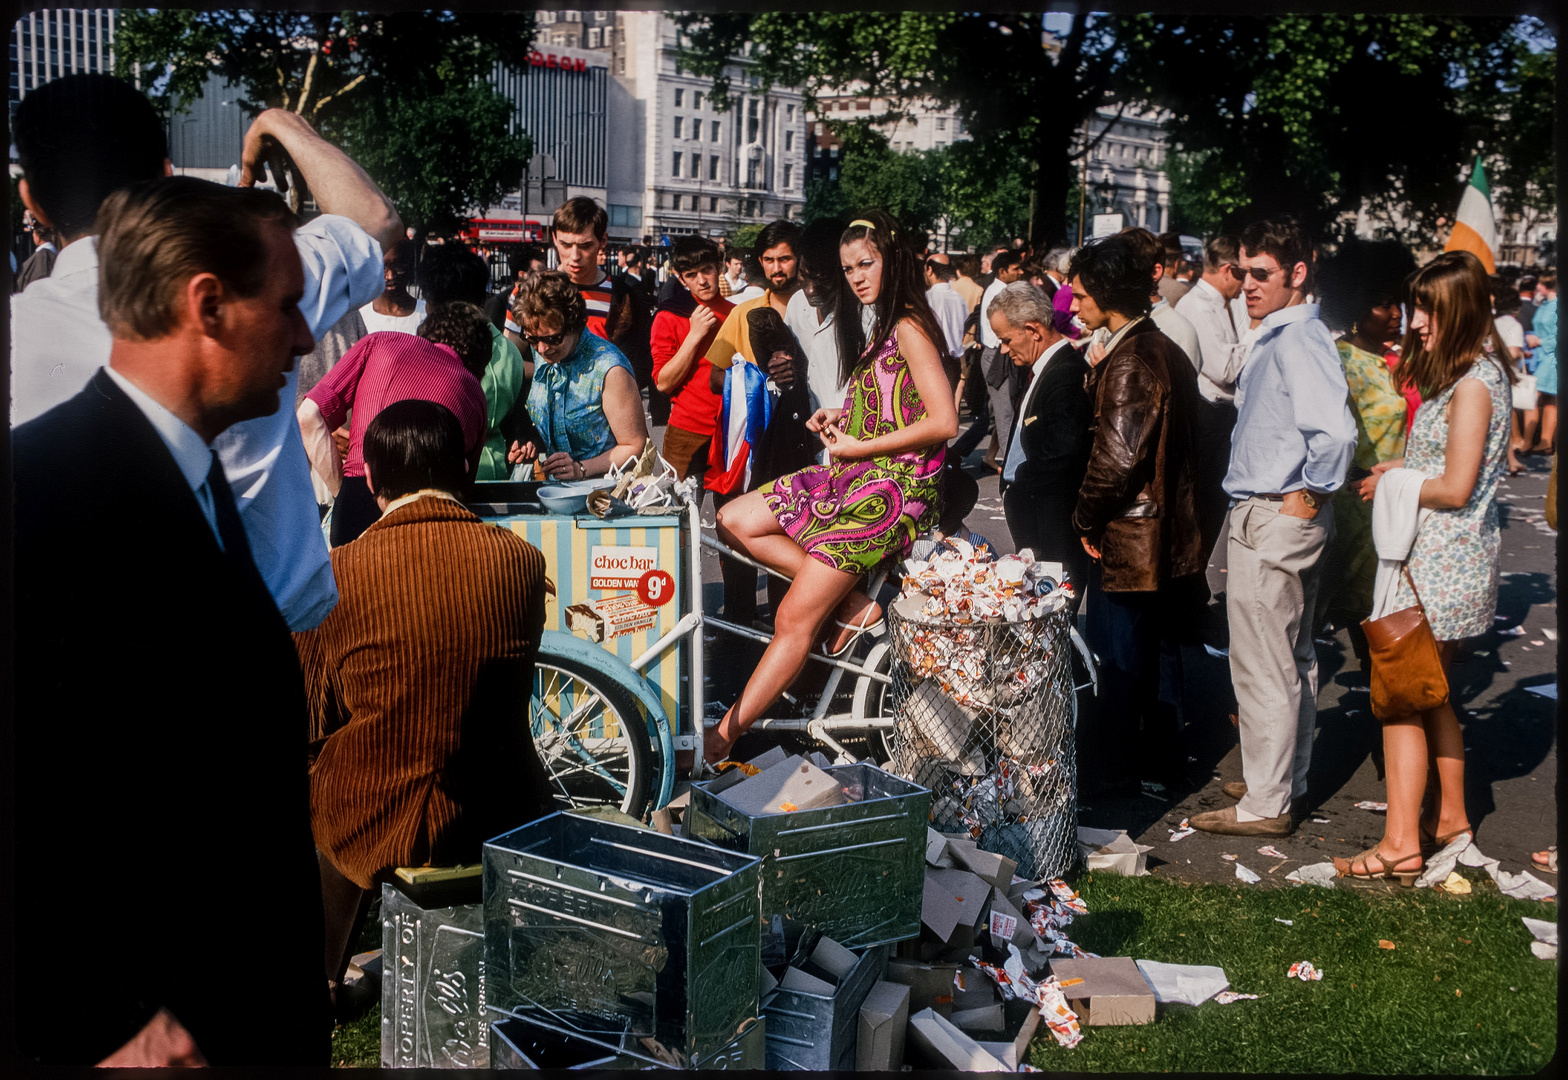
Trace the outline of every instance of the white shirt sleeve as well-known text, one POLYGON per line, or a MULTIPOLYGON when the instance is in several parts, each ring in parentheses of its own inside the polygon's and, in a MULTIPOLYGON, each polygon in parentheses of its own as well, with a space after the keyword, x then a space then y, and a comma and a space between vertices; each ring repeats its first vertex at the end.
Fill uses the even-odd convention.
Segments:
POLYGON ((384 291, 383 255, 378 242, 351 220, 341 216, 323 214, 296 230, 295 240, 305 273, 306 285, 301 308, 318 342, 329 328, 350 311, 372 301, 384 291))

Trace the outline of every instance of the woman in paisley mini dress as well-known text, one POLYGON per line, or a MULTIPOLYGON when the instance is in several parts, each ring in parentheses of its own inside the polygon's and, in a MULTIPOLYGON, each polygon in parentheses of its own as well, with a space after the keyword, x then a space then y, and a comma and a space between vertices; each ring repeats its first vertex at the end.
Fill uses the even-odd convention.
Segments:
POLYGON ((954 397, 941 364, 942 333, 926 299, 921 263, 904 230, 890 216, 876 210, 853 222, 840 239, 840 256, 849 289, 841 291, 834 319, 847 396, 842 409, 818 409, 806 426, 820 437, 830 461, 786 475, 726 505, 718 513, 718 533, 727 544, 794 578, 775 614, 774 636, 740 697, 705 741, 705 757, 710 764, 724 760, 735 740, 770 706, 800 673, 825 623, 832 623, 822 649, 837 656, 882 618, 879 606, 858 587, 864 574, 906 550, 918 533, 934 527, 940 512, 938 486, 947 441, 958 432, 954 397), (876 312, 868 342, 855 302, 876 312))
MULTIPOLYGON (((1403 384, 1419 387, 1423 400, 1411 427, 1404 458, 1377 464, 1361 486, 1362 497, 1372 500, 1380 476, 1390 468, 1405 467, 1425 474, 1418 503, 1433 512, 1423 521, 1406 562, 1435 637, 1446 673, 1457 642, 1489 631, 1496 611, 1500 536, 1495 492, 1506 461, 1510 430, 1512 369, 1503 358, 1484 352, 1487 340, 1500 341, 1493 326, 1488 278, 1481 262, 1467 251, 1440 255, 1410 278, 1411 313, 1398 376, 1403 384)), ((1334 860, 1342 875, 1364 878, 1397 877, 1407 885, 1424 864, 1422 857, 1472 832, 1464 802, 1464 750, 1462 733, 1451 702, 1422 713, 1383 722, 1388 809, 1384 837, 1374 848, 1350 860, 1334 860), (1429 774, 1436 777, 1437 789, 1433 810, 1422 814, 1429 774)), ((1400 583, 1394 611, 1418 602, 1407 581, 1400 583)))

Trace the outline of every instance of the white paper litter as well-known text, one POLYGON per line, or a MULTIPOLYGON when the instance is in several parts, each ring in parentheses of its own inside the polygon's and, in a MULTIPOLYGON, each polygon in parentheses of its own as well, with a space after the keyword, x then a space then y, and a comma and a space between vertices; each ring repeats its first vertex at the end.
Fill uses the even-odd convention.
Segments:
POLYGON ((1557 633, 1555 629, 1547 628, 1543 628, 1541 632, 1548 640, 1557 640, 1557 633))
POLYGON ((1367 810, 1375 812, 1387 812, 1387 802, 1377 802, 1368 800, 1364 800, 1354 804, 1355 808, 1367 810))
POLYGON ((1527 692, 1552 700, 1558 700, 1558 691, 1557 684, 1555 681, 1549 684, 1525 687, 1527 692))
POLYGON ((1293 920, 1276 917, 1274 921, 1289 926, 1294 926, 1293 920))
POLYGON ((1536 941, 1531 943, 1530 947, 1533 954, 1541 959, 1548 960, 1556 960, 1558 952, 1558 946, 1536 941))
POLYGON ((1198 1005, 1228 988, 1229 982, 1222 968, 1212 966, 1171 964, 1141 959, 1136 961, 1138 968, 1153 989, 1157 1002, 1198 1005))
POLYGON ((1526 630, 1522 625, 1513 627, 1496 629, 1496 633, 1500 636, 1517 637, 1526 634, 1526 630))
POLYGON ((1235 877, 1240 880, 1247 883, 1255 883, 1260 880, 1260 876, 1243 865, 1237 862, 1235 866, 1235 877))
POLYGON ((1171 830, 1170 841, 1175 843, 1196 832, 1194 828, 1189 825, 1188 819, 1183 819, 1175 830, 1171 830))
POLYGON ((1301 884, 1332 888, 1336 887, 1337 872, 1332 861, 1299 867, 1286 875, 1286 880, 1301 884))
POLYGON ((1501 870, 1499 860, 1487 856, 1475 845, 1469 833, 1462 835, 1427 861, 1425 870, 1415 883, 1416 887, 1431 887, 1444 881, 1456 864, 1482 868, 1505 896, 1522 899, 1545 900, 1555 897, 1557 889, 1525 871, 1516 874, 1501 870))
POLYGON ((1558 925, 1554 922, 1523 917, 1523 923, 1536 939, 1530 946, 1532 953, 1539 958, 1549 960, 1556 960, 1558 951, 1558 925))
POLYGON ((1227 861, 1234 862, 1237 860, 1237 856, 1233 854, 1222 854, 1221 857, 1222 859, 1227 861))
POLYGON ((1290 857, 1272 845, 1266 845, 1258 849, 1258 853, 1267 857, 1279 859, 1285 859, 1290 857))

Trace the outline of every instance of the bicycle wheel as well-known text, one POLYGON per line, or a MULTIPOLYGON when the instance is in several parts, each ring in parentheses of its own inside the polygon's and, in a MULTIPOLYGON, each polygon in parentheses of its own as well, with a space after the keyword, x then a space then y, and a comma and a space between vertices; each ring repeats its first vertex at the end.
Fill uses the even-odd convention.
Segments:
MULTIPOLYGON (((892 720, 891 685, 860 675, 856 680, 853 693, 851 715, 856 721, 892 720)), ((879 764, 889 761, 892 756, 892 728, 868 729, 866 735, 868 749, 879 764)), ((892 652, 889 642, 883 641, 872 646, 862 663, 863 667, 885 675, 891 672, 892 652)))
POLYGON ((653 754, 643 715, 630 691, 580 660, 542 654, 536 659, 534 684, 529 713, 533 739, 557 796, 573 807, 612 806, 640 820, 648 807, 653 754))

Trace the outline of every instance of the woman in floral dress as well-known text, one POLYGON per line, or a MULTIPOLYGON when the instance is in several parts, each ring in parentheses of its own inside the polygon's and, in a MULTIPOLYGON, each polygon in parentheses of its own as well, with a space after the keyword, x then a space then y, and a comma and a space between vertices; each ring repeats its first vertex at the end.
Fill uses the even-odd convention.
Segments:
MULTIPOLYGON (((1443 253, 1411 277, 1410 295, 1413 308, 1398 376, 1420 388, 1423 401, 1411 429, 1404 459, 1379 464, 1361 486, 1362 497, 1372 499, 1380 476, 1390 468, 1404 467, 1424 473, 1419 506, 1433 511, 1421 526, 1406 563, 1432 628, 1446 672, 1457 642, 1489 630, 1496 610, 1500 537, 1495 492, 1506 461, 1510 424, 1512 371, 1502 358, 1482 351, 1488 339, 1499 341, 1492 321, 1488 278, 1481 262, 1467 251, 1443 253)), ((1423 856, 1472 831, 1464 803, 1464 739, 1451 702, 1422 713, 1383 722, 1388 808, 1384 837, 1375 847, 1351 860, 1334 860, 1342 875, 1367 878, 1398 876, 1406 885, 1423 866, 1423 856), (1430 770, 1438 779, 1434 811, 1423 820, 1422 807, 1430 770)), ((1407 582, 1400 582, 1395 611, 1418 602, 1407 582)))
POLYGON ((799 674, 824 624, 833 620, 823 651, 839 656, 882 616, 877 604, 857 587, 864 573, 904 552, 918 533, 934 526, 939 514, 938 482, 948 441, 958 432, 954 397, 941 364, 942 334, 925 296, 921 264, 904 231, 889 215, 874 210, 851 224, 839 241, 843 270, 855 299, 876 313, 868 344, 858 311, 834 312, 847 397, 841 409, 819 409, 807 424, 829 451, 829 465, 814 465, 771 482, 720 509, 717 527, 723 541, 794 579, 776 612, 774 636, 741 696, 705 741, 705 757, 710 764, 724 759, 736 739, 771 705, 799 674))

